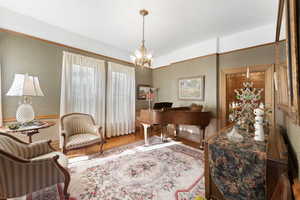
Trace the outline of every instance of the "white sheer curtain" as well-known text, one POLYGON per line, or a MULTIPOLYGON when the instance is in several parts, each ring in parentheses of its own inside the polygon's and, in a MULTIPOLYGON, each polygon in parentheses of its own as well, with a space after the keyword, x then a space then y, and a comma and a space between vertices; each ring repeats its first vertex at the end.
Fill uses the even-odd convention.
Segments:
POLYGON ((105 62, 97 59, 80 55, 67 52, 63 52, 62 80, 61 87, 61 93, 60 114, 61 116, 68 113, 77 112, 91 114, 94 118, 97 124, 101 125, 104 130, 105 122, 105 78, 106 74, 105 69, 105 62))
POLYGON ((108 84, 107 91, 107 125, 106 136, 109 137, 123 135, 131 133, 135 131, 135 68, 129 67, 114 63, 108 63, 108 67, 107 84, 108 84))

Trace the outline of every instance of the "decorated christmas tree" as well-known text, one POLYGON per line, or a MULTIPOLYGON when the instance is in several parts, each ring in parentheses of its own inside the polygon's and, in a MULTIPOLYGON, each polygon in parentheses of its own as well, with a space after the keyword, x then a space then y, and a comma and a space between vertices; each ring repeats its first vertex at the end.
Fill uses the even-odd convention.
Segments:
POLYGON ((236 98, 237 101, 230 104, 230 112, 229 119, 234 122, 236 122, 236 124, 240 129, 244 129, 245 130, 250 131, 254 129, 253 124, 254 126, 255 120, 254 109, 258 108, 260 103, 261 103, 261 94, 263 90, 263 89, 254 88, 253 86, 253 82, 252 82, 248 80, 244 82, 243 83, 243 88, 237 89, 235 90, 236 98))

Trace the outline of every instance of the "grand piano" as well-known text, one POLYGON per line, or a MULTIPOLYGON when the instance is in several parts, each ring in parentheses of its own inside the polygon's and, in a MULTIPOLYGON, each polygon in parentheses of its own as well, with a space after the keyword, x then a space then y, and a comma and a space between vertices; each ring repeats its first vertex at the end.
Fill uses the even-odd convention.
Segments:
POLYGON ((202 134, 200 137, 200 148, 203 149, 203 144, 205 136, 205 128, 209 125, 211 118, 211 112, 204 112, 191 110, 190 107, 176 107, 174 108, 165 108, 157 110, 153 109, 142 109, 140 112, 140 116, 138 120, 143 127, 144 132, 145 146, 149 145, 148 136, 148 129, 155 125, 160 125, 162 131, 163 131, 169 123, 175 125, 175 132, 174 132, 176 139, 179 132, 179 125, 192 125, 197 126, 200 130, 200 134, 202 134))

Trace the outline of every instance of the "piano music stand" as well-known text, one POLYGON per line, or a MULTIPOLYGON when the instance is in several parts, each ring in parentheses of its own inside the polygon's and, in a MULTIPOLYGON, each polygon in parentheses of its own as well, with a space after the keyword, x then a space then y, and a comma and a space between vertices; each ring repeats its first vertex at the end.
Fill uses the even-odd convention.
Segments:
POLYGON ((155 103, 153 107, 154 110, 159 110, 165 108, 171 108, 173 104, 172 102, 157 102, 159 103, 155 103))

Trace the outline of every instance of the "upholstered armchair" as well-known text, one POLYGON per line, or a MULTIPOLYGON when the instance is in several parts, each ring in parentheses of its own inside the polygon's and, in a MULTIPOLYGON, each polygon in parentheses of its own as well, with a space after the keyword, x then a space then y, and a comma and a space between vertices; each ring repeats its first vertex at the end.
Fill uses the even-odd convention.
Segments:
POLYGON ((8 134, 0 133, 0 199, 4 199, 17 197, 25 195, 59 183, 64 183, 64 195, 67 200, 69 196, 67 192, 70 180, 70 175, 67 169, 68 161, 67 157, 60 152, 55 152, 50 145, 50 141, 41 141, 28 144, 8 134))
POLYGON ((96 125, 94 120, 92 116, 88 114, 78 113, 71 113, 61 117, 61 134, 63 141, 62 140, 63 146, 63 153, 67 153, 67 151, 81 148, 89 146, 96 144, 100 144, 100 152, 103 153, 102 149, 105 142, 105 138, 102 131, 102 127, 96 125))

